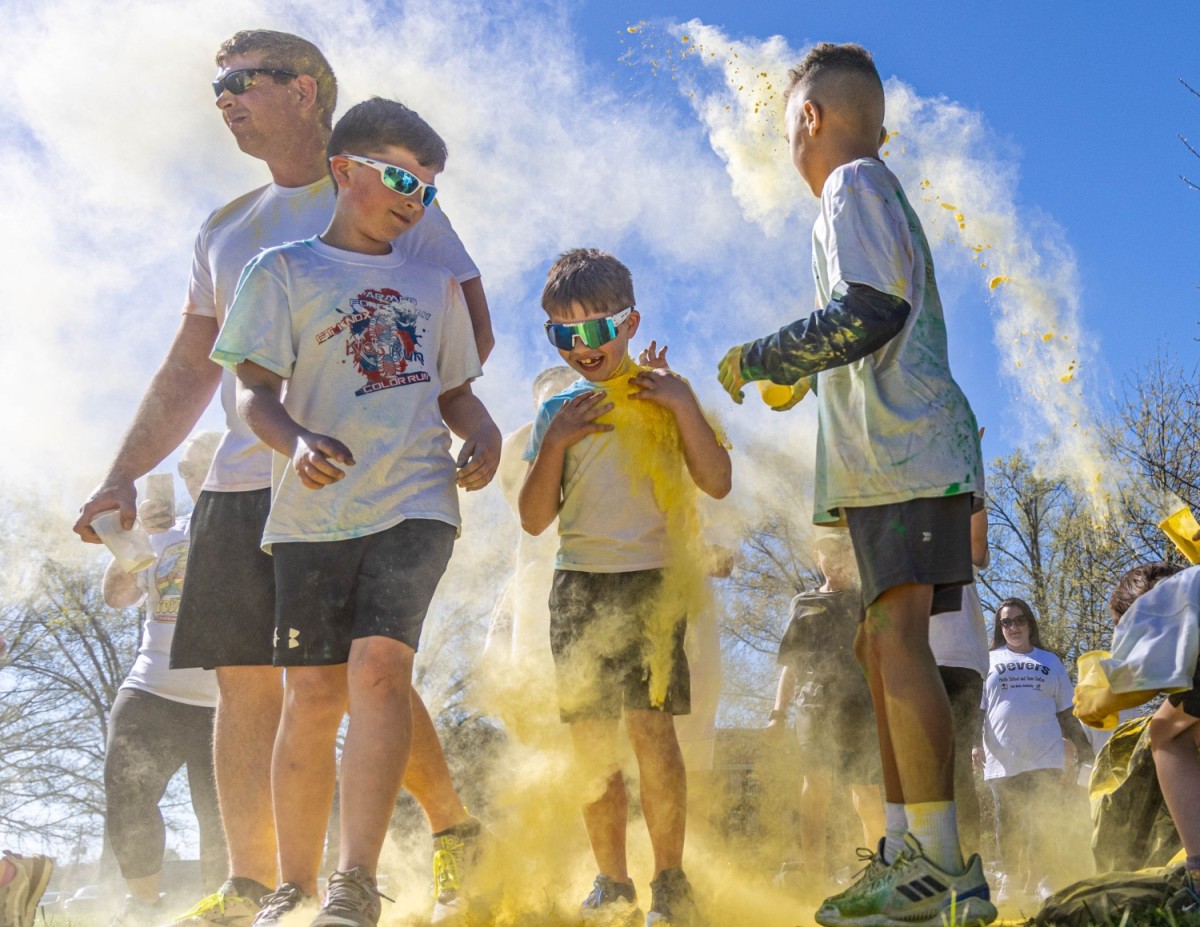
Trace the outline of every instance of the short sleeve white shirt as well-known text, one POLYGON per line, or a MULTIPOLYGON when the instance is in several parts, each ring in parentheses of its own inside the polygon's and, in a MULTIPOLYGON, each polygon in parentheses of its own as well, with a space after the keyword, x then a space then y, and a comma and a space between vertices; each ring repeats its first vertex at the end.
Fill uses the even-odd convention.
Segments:
POLYGON ((345 468, 347 477, 317 492, 303 487, 288 459, 275 454, 272 503, 262 546, 285 541, 332 541, 372 534, 411 518, 440 520, 458 527, 460 522, 451 439, 438 404, 440 394, 481 375, 469 314, 459 284, 446 268, 395 251, 377 256, 339 250, 314 238, 267 250, 248 267, 212 356, 230 369, 247 359, 286 379, 282 404, 305 429, 337 438, 351 450, 358 465, 345 468))
MULTIPOLYGON (((185 313, 215 318, 221 326, 232 303, 241 274, 249 261, 267 248, 316 236, 328 225, 335 202, 332 180, 326 177, 308 186, 293 188, 270 184, 241 196, 210 215, 197 235, 185 313)), ((238 491, 266 488, 271 484, 271 453, 239 418, 236 409, 236 381, 228 370, 222 376, 221 397, 226 419, 226 430, 203 488, 212 491, 238 491)), ((427 209, 420 223, 395 241, 396 251, 445 266, 460 282, 480 276, 477 269, 443 212, 435 205, 427 209)))
POLYGON ((1003 778, 1038 769, 1063 769, 1065 761, 1062 730, 1056 714, 1072 707, 1074 690, 1064 666, 1054 654, 1036 647, 1028 654, 1017 653, 1005 647, 990 651, 990 666, 984 685, 982 707, 985 712, 984 733, 985 779, 1003 778))
POLYGON ((170 530, 151 535, 150 542, 157 559, 152 567, 137 574, 137 581, 145 596, 143 604, 145 614, 142 637, 134 664, 120 688, 139 689, 169 700, 204 707, 215 707, 217 696, 215 671, 199 669, 169 669, 169 659, 189 550, 189 517, 177 520, 170 530))

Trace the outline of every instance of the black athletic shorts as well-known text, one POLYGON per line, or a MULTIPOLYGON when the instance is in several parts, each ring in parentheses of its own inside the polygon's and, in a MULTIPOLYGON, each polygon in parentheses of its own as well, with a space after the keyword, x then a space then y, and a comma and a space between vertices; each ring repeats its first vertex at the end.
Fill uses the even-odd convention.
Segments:
POLYGON ((555 662, 561 720, 568 723, 580 720, 620 718, 623 709, 660 710, 673 715, 690 714, 690 675, 684 647, 686 615, 681 613, 673 620, 665 645, 670 668, 665 700, 654 705, 651 695, 652 622, 660 601, 663 582, 661 569, 606 574, 556 569, 549 601, 551 646, 555 662))
POLYGON ((363 537, 323 542, 277 542, 272 545, 277 591, 274 652, 275 666, 322 666, 346 663, 353 640, 377 635, 400 641, 416 651, 430 602, 450 558, 457 533, 455 526, 438 520, 407 519, 392 527, 363 537))
POLYGON ((932 614, 960 610, 962 586, 973 580, 970 537, 970 523, 973 493, 945 497, 923 498, 885 505, 844 509, 859 571, 864 605, 869 606, 887 590, 906 583, 934 586, 932 614))
POLYGON ((270 666, 272 662, 272 637, 275 620, 275 582, 272 558, 261 550, 262 536, 270 506, 270 489, 233 492, 202 491, 191 517, 189 553, 170 661, 171 668, 212 668, 230 666, 270 666))

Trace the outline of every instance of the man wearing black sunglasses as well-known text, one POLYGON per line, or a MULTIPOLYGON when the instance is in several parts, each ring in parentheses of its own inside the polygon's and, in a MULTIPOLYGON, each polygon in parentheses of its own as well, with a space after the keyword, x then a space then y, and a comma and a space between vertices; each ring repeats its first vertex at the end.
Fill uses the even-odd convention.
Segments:
MULTIPOLYGON (((279 671, 271 666, 275 594, 272 562, 258 547, 270 502, 271 454, 237 416, 233 381, 208 359, 245 264, 264 248, 320 234, 333 212, 334 195, 325 152, 336 102, 336 79, 323 54, 309 41, 286 33, 258 30, 239 32, 222 44, 217 55, 216 104, 242 152, 265 162, 273 181, 212 213, 197 237, 190 284, 179 328, 102 482, 83 506, 74 529, 85 542, 99 543, 90 521, 100 512, 119 508, 126 528, 135 520, 135 480, 157 466, 191 431, 221 382, 228 426, 193 515, 189 569, 172 650, 172 667, 216 668, 220 694, 213 745, 220 805, 230 853, 230 880, 177 922, 191 926, 248 927, 260 910, 260 899, 276 886, 276 841, 270 789, 270 764, 282 699, 279 671)), ((435 836, 435 879, 439 892, 434 923, 459 913, 458 875, 466 845, 478 830, 456 794, 431 720, 419 697, 413 699, 413 748, 404 784, 423 805, 435 836)), ((486 300, 477 269, 436 203, 417 227, 397 241, 397 249, 447 267, 463 286, 481 361, 493 344, 486 300)))

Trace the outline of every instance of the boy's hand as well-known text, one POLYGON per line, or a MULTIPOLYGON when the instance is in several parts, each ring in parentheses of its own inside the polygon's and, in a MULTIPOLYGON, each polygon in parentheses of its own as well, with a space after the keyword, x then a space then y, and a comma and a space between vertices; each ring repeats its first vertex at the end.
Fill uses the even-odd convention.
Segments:
POLYGON ((474 491, 485 488, 495 476, 499 463, 502 440, 498 429, 489 420, 489 428, 483 429, 481 434, 473 435, 466 439, 456 461, 459 470, 456 480, 458 486, 467 491, 474 491))
POLYGON ((173 524, 173 517, 172 506, 165 501, 147 499, 138 505, 138 517, 147 533, 151 535, 161 533, 170 529, 173 524))
POLYGON ((640 366, 649 367, 653 369, 666 369, 669 365, 666 356, 668 348, 665 344, 659 352, 657 349, 657 344, 655 340, 652 340, 647 348, 642 350, 639 355, 637 361, 640 366))
POLYGON ((597 389, 579 394, 563 405, 555 414, 548 427, 543 442, 556 442, 565 448, 573 445, 589 434, 612 431, 614 426, 610 424, 598 423, 597 419, 614 408, 613 403, 607 401, 606 393, 597 389))
POLYGON ((628 380, 635 390, 630 396, 631 399, 648 400, 675 412, 684 403, 695 401, 691 388, 679 375, 664 367, 642 372, 628 380))
POLYGON ((718 365, 718 378, 721 385, 736 403, 741 404, 744 398, 743 388, 747 381, 743 380, 741 366, 742 346, 738 345, 729 350, 718 365))
POLYGON ((329 436, 306 432, 298 438, 292 461, 293 467, 305 487, 319 490, 325 486, 341 480, 345 475, 345 471, 339 468, 334 461, 346 466, 352 466, 356 463, 351 452, 343 443, 329 436))
POLYGON ((1073 714, 1086 725, 1095 728, 1102 728, 1106 718, 1117 713, 1117 707, 1111 704, 1112 690, 1106 687, 1082 685, 1075 688, 1073 714))

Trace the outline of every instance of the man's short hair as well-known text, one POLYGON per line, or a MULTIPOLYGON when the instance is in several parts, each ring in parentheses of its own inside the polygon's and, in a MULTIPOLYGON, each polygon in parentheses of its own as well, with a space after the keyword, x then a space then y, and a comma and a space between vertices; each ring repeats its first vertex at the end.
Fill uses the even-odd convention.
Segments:
POLYGON ((328 156, 343 154, 367 155, 390 145, 407 149, 422 166, 437 173, 444 169, 448 154, 444 141, 418 113, 398 101, 375 97, 352 106, 340 119, 334 127, 327 147, 328 156))
POLYGON ((566 316, 573 304, 578 304, 589 312, 603 312, 611 314, 635 305, 632 277, 627 267, 612 255, 594 248, 577 248, 561 253, 550 269, 541 300, 544 311, 553 316, 566 316))
POLYGON ((1151 562, 1134 567, 1122 576, 1110 597, 1109 606, 1114 618, 1119 620, 1140 596, 1147 592, 1163 580, 1181 571, 1181 566, 1164 562, 1151 562))
POLYGON ((856 44, 819 43, 812 48, 788 74, 788 83, 784 93, 785 101, 789 98, 795 87, 803 82, 809 82, 829 74, 842 73, 853 73, 869 79, 878 87, 882 95, 882 83, 870 52, 865 48, 856 44))
POLYGON ((221 44, 216 55, 217 66, 223 68, 228 58, 244 55, 256 55, 260 57, 262 66, 313 77, 317 85, 317 110, 321 123, 326 129, 330 128, 337 101, 337 82, 329 62, 317 46, 305 39, 289 33, 267 30, 244 30, 237 33, 221 44))

